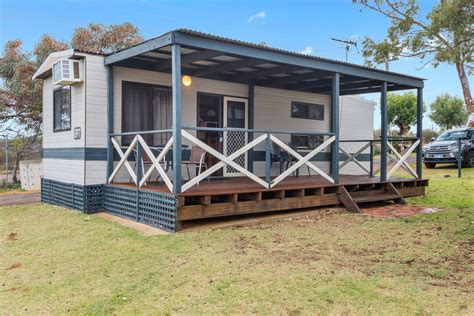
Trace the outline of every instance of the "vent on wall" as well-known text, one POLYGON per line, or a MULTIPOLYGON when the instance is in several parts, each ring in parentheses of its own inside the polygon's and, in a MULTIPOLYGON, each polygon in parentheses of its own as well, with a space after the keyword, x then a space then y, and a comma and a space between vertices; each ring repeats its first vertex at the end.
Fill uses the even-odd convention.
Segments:
POLYGON ((82 81, 82 63, 80 60, 62 59, 53 65, 53 84, 58 85, 71 85, 82 81))

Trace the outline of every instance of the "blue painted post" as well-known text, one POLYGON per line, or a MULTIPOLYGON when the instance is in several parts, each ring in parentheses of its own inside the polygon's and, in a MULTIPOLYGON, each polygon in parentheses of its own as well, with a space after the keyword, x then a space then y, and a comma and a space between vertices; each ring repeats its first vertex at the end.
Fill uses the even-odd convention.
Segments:
MULTIPOLYGON (((457 156, 458 166, 458 178, 461 178, 462 174, 462 145, 461 138, 458 138, 457 140, 458 152, 457 156)), ((467 154, 469 154, 468 151, 467 154)), ((469 158, 468 156, 467 159, 469 158)))
POLYGON ((331 145, 331 163, 330 167, 332 176, 336 184, 339 183, 339 106, 340 84, 340 73, 334 73, 332 80, 331 108, 331 132, 334 133, 335 141, 331 145))
POLYGON ((384 183, 387 179, 387 126, 388 122, 387 115, 387 82, 383 82, 381 90, 381 159, 380 180, 384 183))
POLYGON ((114 132, 114 85, 113 70, 113 66, 107 66, 107 181, 111 174, 112 174, 114 161, 114 153, 110 134, 114 132))
MULTIPOLYGON (((249 84, 248 87, 248 129, 254 129, 254 91, 255 89, 253 84, 249 84)), ((253 153, 254 155, 253 148, 248 151, 248 170, 253 173, 253 159, 254 161, 253 155, 253 153)), ((248 136, 248 142, 249 142, 253 141, 254 137, 254 133, 249 131, 248 136)))
POLYGON ((265 157, 266 177, 266 182, 269 183, 271 182, 271 148, 272 144, 269 133, 267 133, 267 137, 265 145, 265 157))
POLYGON ((142 146, 140 142, 138 142, 137 145, 136 165, 137 184, 136 185, 138 189, 139 185, 139 184, 142 178, 142 172, 143 174, 142 165, 142 146))
POLYGON ((369 142, 370 146, 370 177, 373 177, 374 175, 374 149, 373 142, 371 141, 369 142))
POLYGON ((173 114, 172 121, 173 147, 173 175, 172 179, 173 185, 173 194, 181 193, 181 173, 182 149, 181 151, 182 143, 181 131, 182 127, 182 97, 181 74, 181 48, 179 44, 173 44, 172 47, 172 110, 173 114))
POLYGON ((417 91, 417 137, 420 141, 416 151, 416 171, 418 175, 418 179, 422 179, 422 152, 423 142, 422 144, 423 137, 422 132, 423 134, 423 128, 422 124, 423 116, 423 88, 418 88, 417 91))

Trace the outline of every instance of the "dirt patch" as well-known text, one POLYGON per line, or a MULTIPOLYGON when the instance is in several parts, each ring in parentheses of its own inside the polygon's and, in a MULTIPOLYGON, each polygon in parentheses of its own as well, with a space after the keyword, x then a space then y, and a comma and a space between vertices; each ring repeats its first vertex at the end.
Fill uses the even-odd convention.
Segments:
POLYGON ((94 214, 103 219, 120 224, 121 225, 131 228, 146 236, 151 236, 169 234, 166 231, 141 223, 131 220, 123 218, 103 212, 94 214))
POLYGON ((437 212, 442 211, 442 209, 429 207, 418 206, 408 205, 394 204, 386 206, 365 208, 361 210, 362 214, 376 217, 395 218, 403 217, 421 214, 428 214, 437 212))
POLYGON ((16 269, 22 267, 22 264, 19 262, 17 262, 11 265, 11 266, 7 268, 7 270, 11 270, 16 269))
POLYGON ((11 241, 16 240, 17 240, 17 233, 11 232, 13 233, 11 233, 7 236, 7 240, 13 240, 11 241))

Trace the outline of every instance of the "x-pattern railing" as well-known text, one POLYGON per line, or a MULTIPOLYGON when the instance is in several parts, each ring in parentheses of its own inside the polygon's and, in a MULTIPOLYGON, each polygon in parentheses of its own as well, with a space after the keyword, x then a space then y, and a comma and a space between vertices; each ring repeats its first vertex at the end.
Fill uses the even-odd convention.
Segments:
MULTIPOLYGON (((400 167, 401 167, 415 178, 418 178, 418 174, 410 165, 407 160, 407 159, 420 144, 420 139, 416 139, 411 146, 407 148, 400 153, 396 149, 391 142, 388 142, 387 145, 391 153, 387 153, 387 156, 390 161, 387 165, 388 168, 391 164, 395 164, 394 165, 387 174, 387 180, 391 178, 400 167)), ((374 143, 374 146, 380 150, 381 150, 381 145, 374 143)), ((376 174, 380 171, 380 167, 373 173, 376 174)))
MULTIPOLYGON (((236 151, 226 156, 202 141, 184 129, 181 132, 181 136, 189 142, 201 148, 209 154, 216 158, 219 161, 182 185, 181 192, 183 192, 198 184, 203 180, 225 166, 231 167, 260 185, 266 189, 273 188, 302 166, 306 166, 324 178, 331 183, 335 183, 334 179, 311 162, 312 158, 321 152, 336 140, 335 136, 332 135, 316 148, 312 150, 304 156, 299 153, 290 146, 286 144, 272 133, 286 133, 278 131, 273 132, 258 130, 241 130, 246 132, 261 133, 262 135, 255 138, 236 151), (268 173, 264 180, 234 161, 239 157, 252 150, 259 144, 273 142, 289 155, 294 158, 292 165, 283 172, 273 179, 268 173)), ((173 189, 173 184, 167 174, 166 170, 163 166, 165 157, 174 144, 172 136, 156 156, 146 142, 141 134, 136 134, 128 147, 122 148, 117 140, 114 136, 121 136, 122 134, 111 135, 111 141, 120 158, 119 162, 115 166, 108 180, 110 184, 117 176, 120 169, 124 166, 135 184, 139 188, 144 187, 155 169, 163 181, 171 192, 173 189), (147 155, 151 165, 147 170, 143 170, 142 151, 147 155), (136 151, 135 164, 135 170, 129 162, 129 156, 136 151), (140 174, 144 171, 143 178, 140 174)), ((228 129, 231 130, 239 130, 241 129, 228 129)), ((132 133, 122 133, 129 135, 132 133)), ((266 147, 267 152, 269 147, 266 147)))
POLYGON ((348 158, 339 166, 340 170, 351 163, 352 162, 362 169, 368 174, 370 175, 371 173, 370 169, 369 169, 360 161, 357 158, 367 150, 371 145, 371 141, 370 141, 366 144, 365 144, 358 149, 357 149, 355 153, 352 154, 346 150, 342 147, 338 149, 348 158))
MULTIPOLYGON (((139 188, 145 185, 154 170, 156 169, 162 179, 171 192, 173 189, 173 185, 161 164, 169 150, 172 148, 173 142, 172 136, 156 157, 153 152, 140 134, 137 134, 133 139, 128 147, 123 151, 115 138, 111 136, 111 141, 115 149, 120 156, 120 160, 109 177, 108 181, 110 184, 114 180, 122 166, 125 166, 132 180, 139 188), (137 175, 128 160, 129 157, 136 148, 138 148, 138 144, 149 158, 152 165, 145 173, 141 179, 138 179, 137 175)), ((142 161, 137 161, 136 166, 143 165, 142 161)))

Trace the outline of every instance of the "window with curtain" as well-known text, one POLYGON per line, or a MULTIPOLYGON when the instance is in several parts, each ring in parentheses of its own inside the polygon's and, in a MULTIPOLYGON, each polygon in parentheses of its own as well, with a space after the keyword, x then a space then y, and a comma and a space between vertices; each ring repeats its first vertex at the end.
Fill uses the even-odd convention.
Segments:
MULTIPOLYGON (((170 88, 151 85, 138 83, 124 82, 122 89, 122 132, 129 132, 153 130, 170 129, 172 120, 172 107, 171 90, 170 88)), ((149 146, 159 147, 165 145, 170 136, 170 133, 160 133, 162 134, 142 135, 149 146)), ((122 145, 129 145, 135 136, 124 136, 122 139, 122 145)))
POLYGON ((53 132, 68 131, 71 129, 71 88, 68 86, 56 89, 53 92, 53 132))

